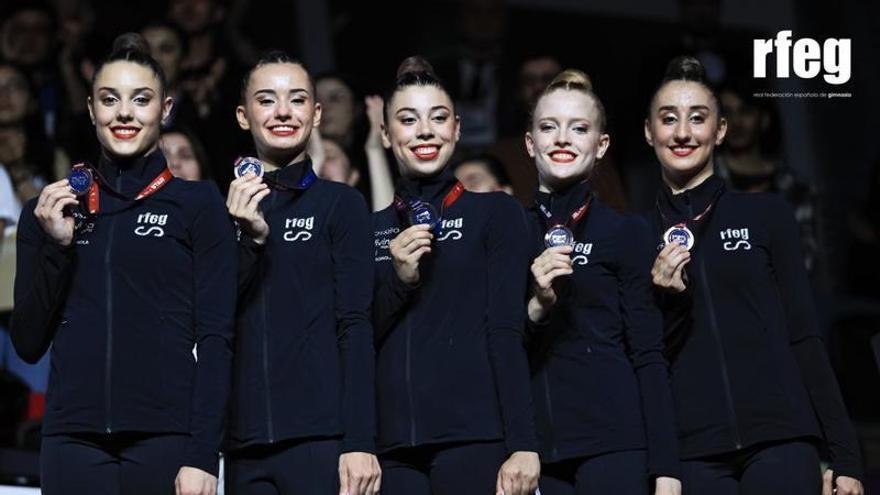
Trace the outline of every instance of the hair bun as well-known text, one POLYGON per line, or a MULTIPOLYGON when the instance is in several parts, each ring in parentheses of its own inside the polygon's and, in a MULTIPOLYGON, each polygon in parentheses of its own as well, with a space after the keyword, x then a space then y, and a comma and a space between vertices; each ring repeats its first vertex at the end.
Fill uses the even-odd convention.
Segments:
POLYGON ((557 75, 547 87, 563 87, 581 86, 585 89, 592 91, 592 83, 590 77, 583 71, 575 69, 566 69, 557 75))
POLYGON ((664 78, 664 82, 676 80, 693 81, 708 85, 705 70, 701 62, 693 56, 678 56, 669 62, 666 68, 664 78))
POLYGON ((427 75, 436 79, 437 77, 431 64, 427 60, 420 56, 410 56, 403 61, 400 65, 397 72, 398 81, 408 75, 427 75))
POLYGON ((133 32, 129 32, 118 36, 114 41, 112 47, 112 52, 116 53, 127 52, 136 52, 145 55, 150 55, 150 48, 143 36, 138 33, 133 32))

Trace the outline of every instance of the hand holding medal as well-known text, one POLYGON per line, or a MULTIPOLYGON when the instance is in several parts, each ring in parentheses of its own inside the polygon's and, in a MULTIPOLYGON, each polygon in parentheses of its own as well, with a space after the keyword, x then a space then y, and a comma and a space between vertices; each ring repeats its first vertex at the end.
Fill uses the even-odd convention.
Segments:
MULTIPOLYGON (((653 284, 665 290, 678 293, 682 292, 686 289, 687 279, 687 273, 684 269, 685 265, 690 261, 691 257, 688 246, 674 239, 666 243, 666 244, 657 256, 651 271, 653 284)), ((665 240, 668 236, 664 235, 665 240)))
POLYGON ((264 243, 269 234, 269 227, 259 206, 260 201, 270 193, 270 188, 262 181, 263 167, 258 159, 250 157, 243 157, 236 161, 235 166, 236 179, 231 182, 227 198, 226 205, 230 214, 247 234, 259 244, 264 243))
POLYGON ((69 246, 73 242, 75 226, 75 219, 70 215, 65 213, 65 208, 78 206, 79 202, 68 179, 63 179, 46 186, 39 195, 34 211, 35 217, 40 226, 50 240, 63 246, 69 246))
MULTIPOLYGON (((573 274, 572 261, 570 254, 573 249, 572 243, 565 242, 561 244, 549 247, 542 252, 533 262, 531 266, 531 272, 535 282, 533 292, 533 296, 530 300, 528 305, 530 320, 535 321, 543 320, 550 309, 557 302, 557 294, 553 286, 554 281, 559 277, 567 276, 573 274)), ((547 232, 550 235, 551 230, 547 232)))
POLYGON ((411 226, 400 233, 389 243, 389 250, 392 257, 394 267, 399 279, 410 286, 419 283, 419 264, 422 256, 431 252, 431 244, 434 237, 431 224, 427 223, 420 223, 411 226))

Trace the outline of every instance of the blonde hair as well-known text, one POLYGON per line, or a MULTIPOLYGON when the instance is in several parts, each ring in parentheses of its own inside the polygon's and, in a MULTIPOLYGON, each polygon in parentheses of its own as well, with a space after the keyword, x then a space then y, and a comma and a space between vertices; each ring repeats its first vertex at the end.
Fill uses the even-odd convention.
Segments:
POLYGON ((530 113, 530 126, 533 121, 535 111, 539 102, 546 96, 551 93, 558 90, 575 91, 583 93, 592 99, 597 109, 598 117, 596 125, 600 132, 605 130, 606 124, 606 114, 604 106, 599 98, 593 90, 592 82, 589 76, 581 70, 569 68, 562 71, 553 79, 543 91, 536 101, 530 113))

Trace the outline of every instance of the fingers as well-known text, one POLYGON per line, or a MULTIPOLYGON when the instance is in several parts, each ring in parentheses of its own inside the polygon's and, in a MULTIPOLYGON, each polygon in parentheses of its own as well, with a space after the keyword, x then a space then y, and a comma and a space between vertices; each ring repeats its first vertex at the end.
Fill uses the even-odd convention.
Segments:
POLYGON ((349 473, 346 465, 342 464, 339 468, 340 491, 339 494, 342 495, 350 495, 350 484, 349 473))
POLYGON ((377 460, 374 459, 374 468, 376 475, 372 483, 369 491, 370 495, 374 495, 379 494, 381 490, 382 474, 381 468, 377 460))
POLYGON ((433 238, 433 234, 430 230, 430 226, 426 225, 415 225, 408 228, 402 232, 390 242, 389 249, 392 255, 400 259, 410 258, 415 253, 427 247, 429 247, 433 238))
POLYGON ((823 476, 822 495, 833 495, 833 471, 829 469, 825 471, 823 476))
POLYGON ((503 479, 502 471, 500 469, 499 471, 496 480, 496 495, 505 495, 503 479))

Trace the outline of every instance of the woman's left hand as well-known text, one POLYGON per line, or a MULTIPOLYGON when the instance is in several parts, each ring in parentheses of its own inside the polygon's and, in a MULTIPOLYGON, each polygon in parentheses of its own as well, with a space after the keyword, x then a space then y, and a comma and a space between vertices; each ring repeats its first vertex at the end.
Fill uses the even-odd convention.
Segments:
POLYGON ((823 486, 822 495, 864 495, 864 488, 861 482, 855 478, 844 476, 838 476, 835 481, 833 470, 827 469, 824 474, 823 479, 823 486))
POLYGON ((217 483, 217 477, 211 474, 197 468, 186 466, 182 466, 179 471, 175 481, 175 495, 216 495, 217 483))
POLYGON ((670 477, 661 476, 655 479, 655 490, 654 495, 681 495, 682 488, 680 480, 670 477))
POLYGON ((522 451, 518 451, 513 453, 501 467, 498 472, 496 484, 496 495, 530 495, 534 494, 538 486, 538 481, 540 474, 540 462, 538 454, 534 452, 522 451))

